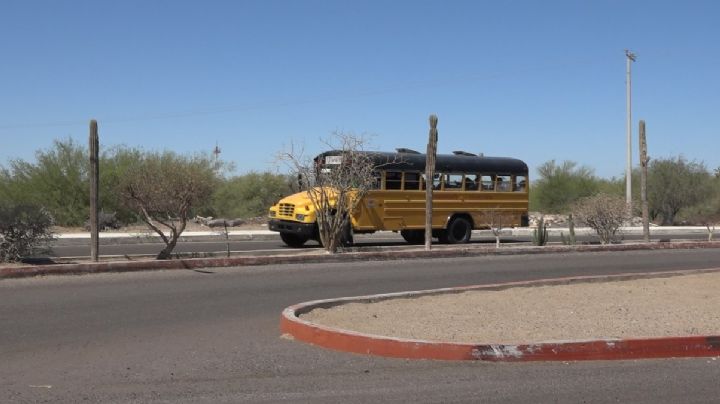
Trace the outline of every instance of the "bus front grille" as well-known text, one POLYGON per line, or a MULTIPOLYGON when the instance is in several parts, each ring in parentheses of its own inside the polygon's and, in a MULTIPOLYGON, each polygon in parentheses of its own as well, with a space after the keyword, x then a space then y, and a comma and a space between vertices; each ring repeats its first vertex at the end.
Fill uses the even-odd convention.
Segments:
POLYGON ((282 204, 279 204, 278 214, 281 216, 293 217, 295 205, 293 204, 280 203, 282 204))

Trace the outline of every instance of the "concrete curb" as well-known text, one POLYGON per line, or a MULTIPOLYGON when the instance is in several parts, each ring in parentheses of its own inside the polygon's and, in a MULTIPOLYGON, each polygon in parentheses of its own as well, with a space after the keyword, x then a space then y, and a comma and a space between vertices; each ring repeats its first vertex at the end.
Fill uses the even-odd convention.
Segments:
MULTIPOLYGON (((179 242, 208 241, 254 241, 279 240, 279 234, 273 231, 258 229, 254 230, 229 230, 227 239, 224 232, 218 231, 184 231, 180 238, 179 242)), ((163 243, 157 234, 147 231, 140 232, 103 232, 99 233, 101 245, 163 243)), ((707 234, 707 228, 699 226, 655 226, 650 229, 651 237, 673 236, 679 233, 690 234, 707 234)), ((84 245, 89 243, 90 232, 81 232, 73 233, 58 234, 54 242, 55 245, 84 245)), ((532 237, 535 228, 527 227, 525 228, 509 228, 501 230, 501 237, 532 237)), ((644 233, 642 227, 621 227, 620 234, 626 235, 640 235, 644 233)), ((558 227, 548 227, 548 235, 559 238, 561 234, 568 235, 568 228, 558 227)), ((579 236, 595 236, 595 231, 586 227, 577 227, 574 232, 579 236)), ((493 237, 491 230, 473 230, 473 236, 478 237, 493 237)), ((380 231, 375 234, 394 233, 389 231, 380 231)))
POLYGON ((622 251, 680 249, 720 248, 720 240, 711 242, 690 242, 634 244, 555 246, 504 246, 500 248, 470 245, 456 246, 440 245, 434 246, 432 250, 410 249, 398 251, 353 251, 330 255, 324 253, 260 256, 244 256, 220 258, 190 258, 186 259, 139 261, 113 261, 93 263, 78 263, 0 267, 0 279, 52 275, 82 274, 116 272, 128 272, 150 270, 182 270, 204 268, 303 263, 329 263, 355 261, 421 259, 463 257, 494 255, 543 254, 558 253, 622 251))
MULTIPOLYGON (((208 231, 187 231, 182 234, 178 240, 180 242, 206 241, 229 241, 274 240, 279 239, 278 233, 267 230, 237 230, 228 232, 228 237, 227 239, 224 232, 208 231)), ((101 245, 134 244, 157 243, 162 243, 161 238, 157 234, 148 232, 118 233, 117 232, 104 232, 99 234, 101 245)), ((90 237, 90 233, 85 232, 81 233, 72 233, 58 234, 53 244, 61 246, 74 245, 85 245, 89 243, 90 237)))
POLYGON ((720 267, 711 269, 658 273, 564 278, 545 280, 439 289, 313 301, 290 306, 282 312, 280 327, 284 336, 333 350, 406 359, 462 360, 503 361, 509 362, 534 361, 620 360, 680 357, 703 357, 720 356, 720 336, 687 336, 640 339, 612 339, 527 343, 515 345, 482 343, 476 344, 443 342, 407 339, 367 334, 315 324, 302 319, 300 315, 318 308, 327 308, 348 303, 367 303, 396 298, 410 298, 428 295, 462 292, 472 290, 499 290, 517 287, 531 287, 593 282, 607 282, 658 277, 666 277, 701 273, 720 272, 720 267))

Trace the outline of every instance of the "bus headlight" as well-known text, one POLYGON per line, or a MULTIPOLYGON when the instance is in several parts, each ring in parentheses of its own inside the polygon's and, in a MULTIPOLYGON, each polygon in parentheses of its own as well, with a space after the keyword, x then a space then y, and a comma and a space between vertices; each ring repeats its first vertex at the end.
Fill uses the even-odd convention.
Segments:
POLYGON ((296 214, 296 216, 295 216, 298 221, 303 221, 305 217, 305 215, 303 214, 296 214))
POLYGON ((272 210, 270 210, 269 213, 269 217, 276 217, 276 212, 272 210))

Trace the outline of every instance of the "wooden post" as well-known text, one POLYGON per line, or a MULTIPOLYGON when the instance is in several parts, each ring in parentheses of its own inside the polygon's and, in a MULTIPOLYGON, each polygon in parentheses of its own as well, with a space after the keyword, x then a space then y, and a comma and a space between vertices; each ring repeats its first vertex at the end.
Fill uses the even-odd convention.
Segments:
POLYGON ((647 178, 649 158, 647 156, 647 152, 646 129, 644 120, 640 120, 639 127, 639 141, 640 157, 639 159, 641 167, 641 187, 640 191, 641 195, 641 204, 643 227, 643 235, 645 243, 650 241, 649 224, 649 216, 647 194, 647 178))
POLYGON ((90 120, 89 147, 90 171, 90 225, 91 241, 90 250, 91 260, 97 262, 99 257, 99 236, 98 215, 99 195, 98 191, 99 175, 99 149, 98 128, 96 120, 90 120))
POLYGON ((437 126, 438 120, 437 116, 433 114, 429 118, 430 129, 426 155, 426 180, 425 184, 426 190, 426 211, 425 224, 425 250, 427 251, 431 250, 432 240, 432 216, 433 178, 435 169, 438 135, 437 126))

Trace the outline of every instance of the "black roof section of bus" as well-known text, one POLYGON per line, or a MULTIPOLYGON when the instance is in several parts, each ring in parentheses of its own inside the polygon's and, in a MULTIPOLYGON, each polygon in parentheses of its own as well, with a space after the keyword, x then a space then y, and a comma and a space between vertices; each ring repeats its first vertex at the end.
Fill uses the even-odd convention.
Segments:
MULTIPOLYGON (((513 158, 460 155, 450 154, 437 154, 436 159, 435 171, 446 173, 458 172, 485 173, 527 174, 528 170, 527 164, 521 160, 513 158)), ((400 170, 425 171, 426 159, 426 154, 363 151, 358 153, 369 155, 375 165, 384 170, 400 170)), ((341 155, 343 151, 337 150, 321 153, 316 157, 316 161, 326 156, 341 155)))

